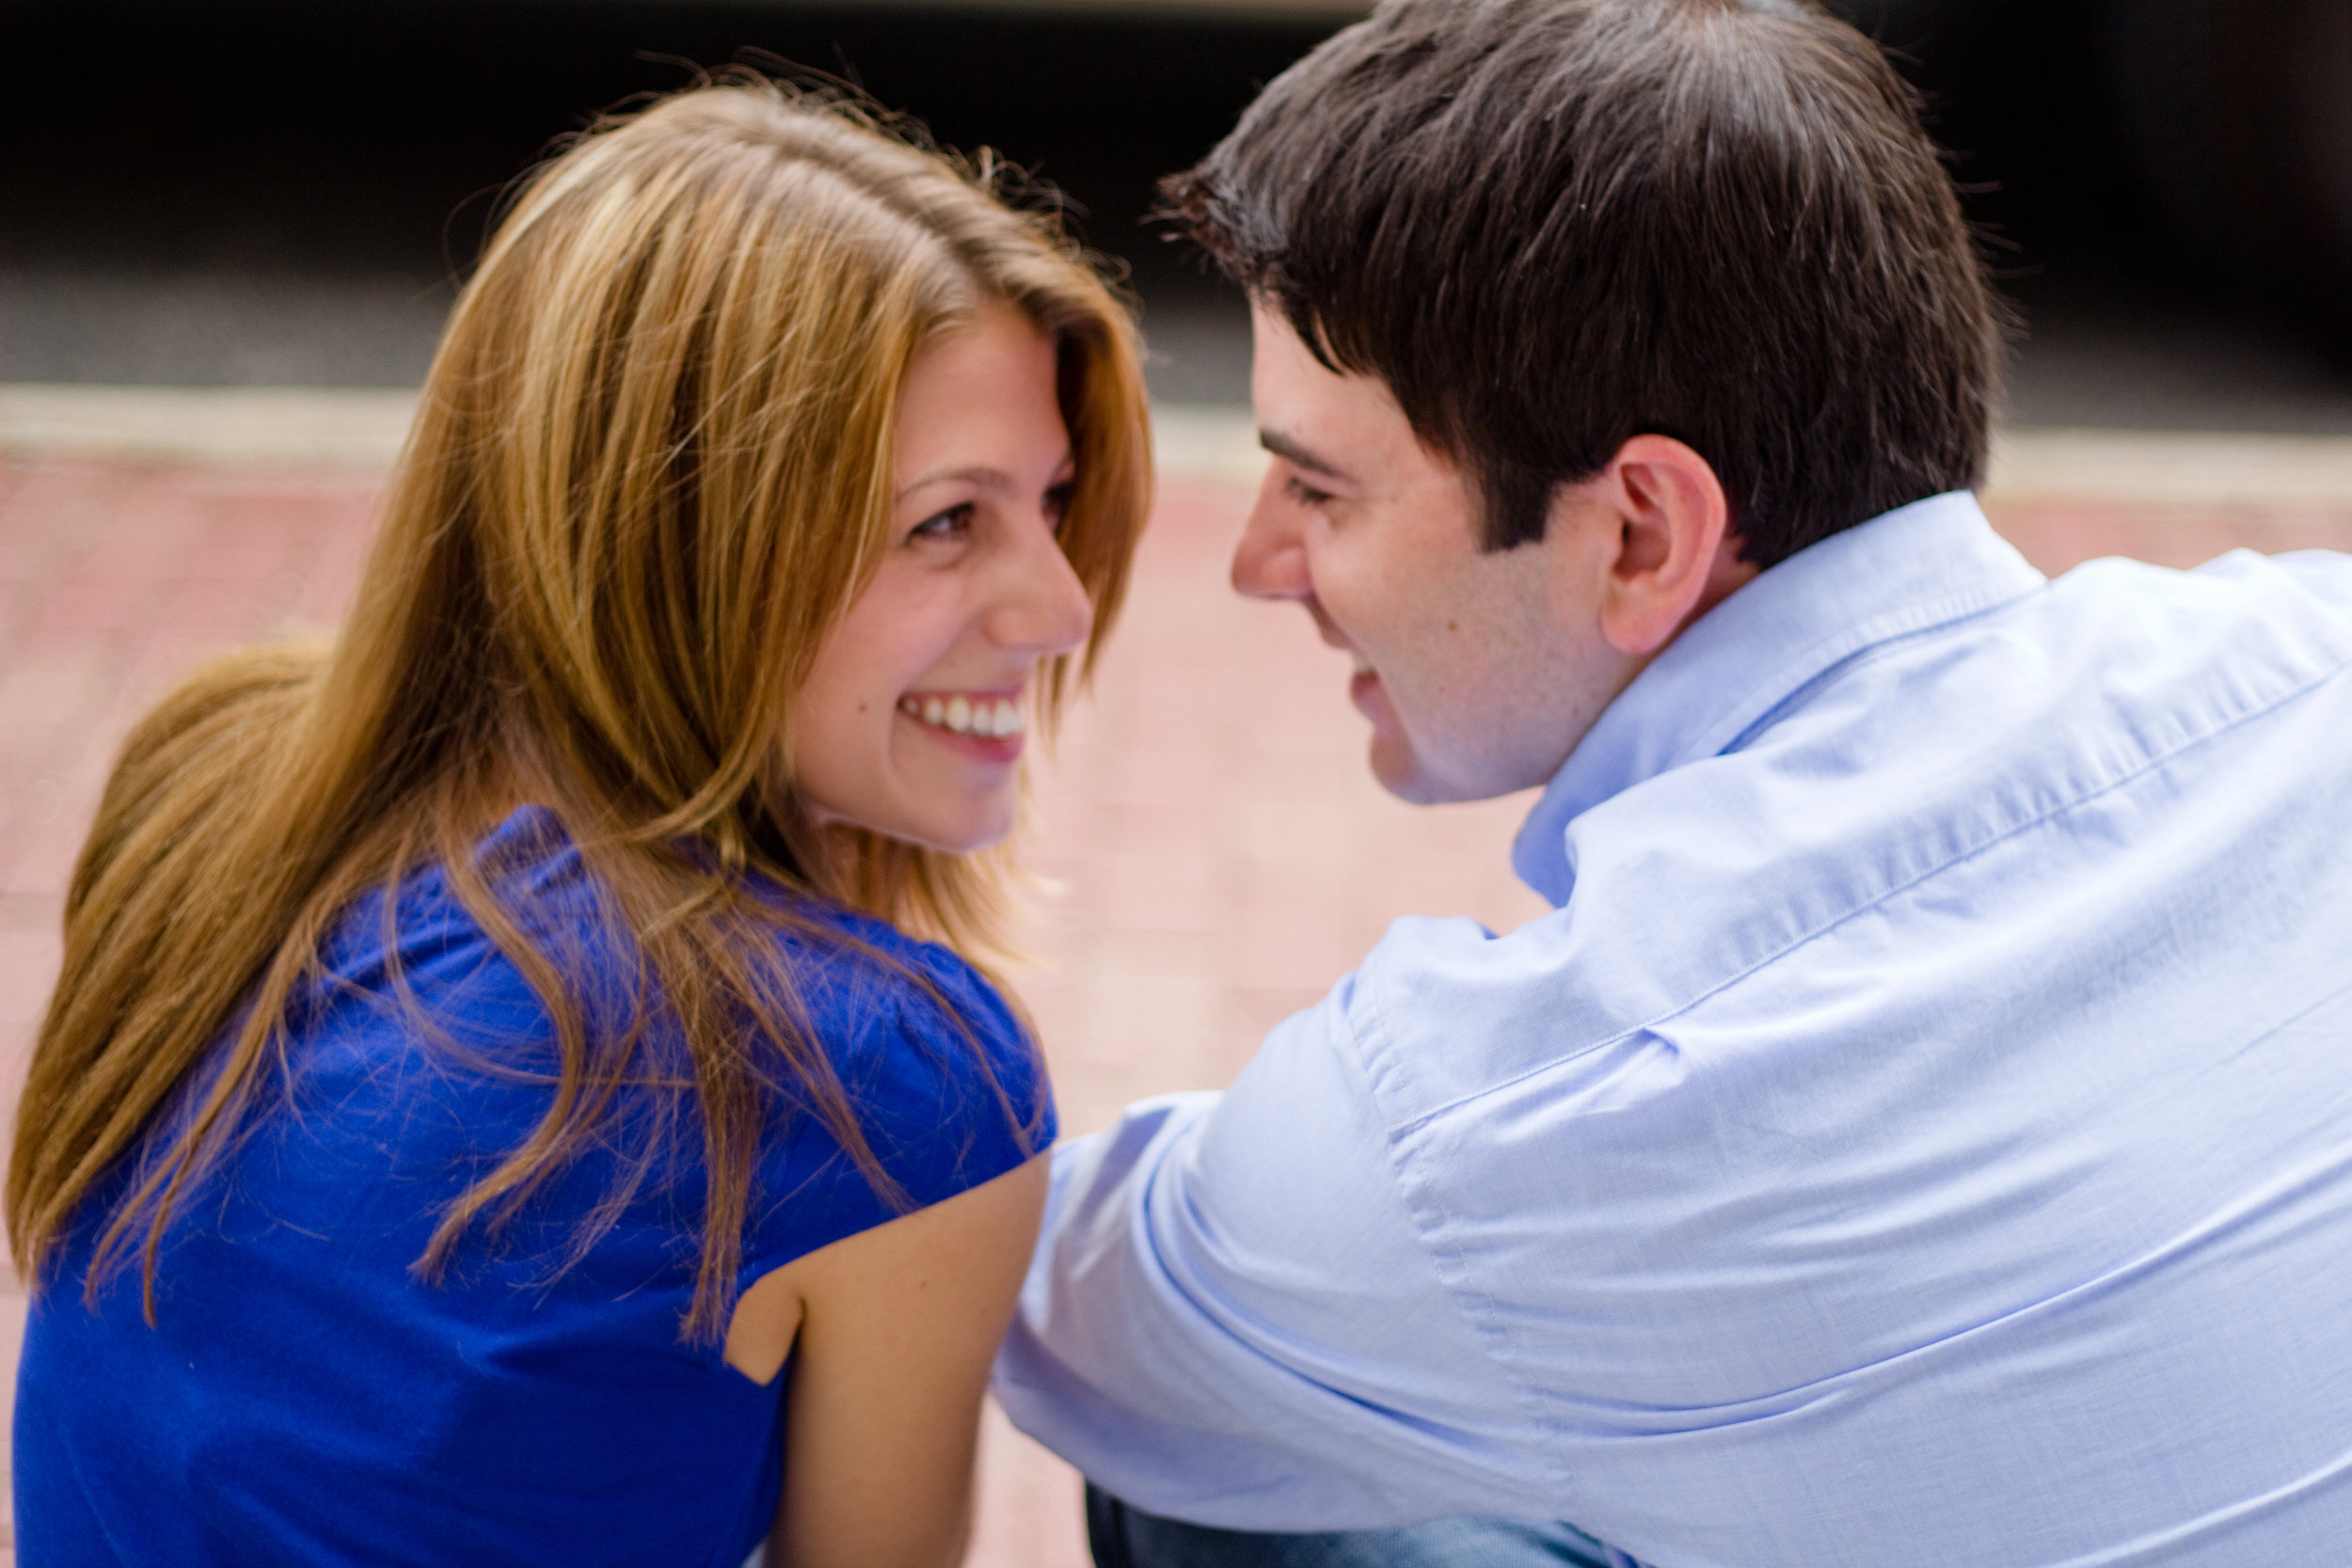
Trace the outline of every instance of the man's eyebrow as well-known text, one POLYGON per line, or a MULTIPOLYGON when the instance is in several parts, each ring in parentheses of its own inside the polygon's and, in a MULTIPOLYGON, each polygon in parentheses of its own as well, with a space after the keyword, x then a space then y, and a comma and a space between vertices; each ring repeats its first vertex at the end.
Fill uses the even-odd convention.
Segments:
POLYGON ((1350 477, 1340 467, 1316 454, 1297 440, 1280 432, 1260 428, 1259 441, 1262 448, 1299 468, 1326 478, 1344 480, 1350 477))

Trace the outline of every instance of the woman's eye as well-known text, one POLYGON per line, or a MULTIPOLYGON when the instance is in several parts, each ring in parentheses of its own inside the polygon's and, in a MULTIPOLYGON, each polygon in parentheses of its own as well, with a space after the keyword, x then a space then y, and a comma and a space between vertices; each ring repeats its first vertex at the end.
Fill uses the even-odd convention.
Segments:
POLYGON ((972 526, 975 511, 973 504, 966 502, 948 508, 916 524, 910 531, 909 539, 934 539, 954 537, 968 531, 972 526))
POLYGON ((1045 492, 1043 499, 1043 509, 1046 515, 1057 527, 1066 515, 1074 491, 1074 480, 1054 485, 1045 492))

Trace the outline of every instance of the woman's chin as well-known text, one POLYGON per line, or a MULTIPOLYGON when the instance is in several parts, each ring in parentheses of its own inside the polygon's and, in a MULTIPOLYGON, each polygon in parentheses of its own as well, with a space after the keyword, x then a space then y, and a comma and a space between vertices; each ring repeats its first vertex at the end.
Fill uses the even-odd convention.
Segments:
POLYGON ((1014 804, 990 802, 969 812, 940 812, 901 809, 847 812, 826 807, 820 813, 827 825, 859 829, 889 839, 943 853, 960 855, 975 853, 1001 843, 1009 835, 1017 818, 1014 804))
POLYGON ((1001 844, 1010 833, 1009 822, 999 826, 993 826, 963 832, 943 832, 925 835, 903 835, 906 841, 942 853, 962 855, 977 853, 1001 844))

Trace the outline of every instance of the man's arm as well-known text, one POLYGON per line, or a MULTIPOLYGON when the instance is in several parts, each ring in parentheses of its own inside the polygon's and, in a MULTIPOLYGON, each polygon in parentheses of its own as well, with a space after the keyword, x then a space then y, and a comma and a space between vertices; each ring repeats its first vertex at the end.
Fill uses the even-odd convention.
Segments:
POLYGON ((996 1394, 1014 1421, 1114 1494, 1150 1512, 1227 1528, 1280 1530, 1371 1528, 1466 1512, 1543 1516, 1557 1509, 1556 1478, 1547 1475, 1534 1422, 1427 1248, 1398 1179, 1347 1015, 1347 983, 1317 1007, 1285 1022, 1226 1095, 1177 1095, 1135 1105, 1115 1128, 1057 1149, 1044 1233, 996 1371, 996 1394))

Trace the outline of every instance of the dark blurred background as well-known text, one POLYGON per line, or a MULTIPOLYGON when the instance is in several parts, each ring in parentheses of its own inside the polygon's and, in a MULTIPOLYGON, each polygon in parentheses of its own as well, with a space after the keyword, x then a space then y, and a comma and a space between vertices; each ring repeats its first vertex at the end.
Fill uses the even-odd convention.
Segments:
MULTIPOLYGON (((398 387, 416 382, 500 187, 596 110, 758 50, 856 80, 887 105, 914 111, 950 146, 995 148, 1067 191, 1087 241, 1127 264, 1155 345, 1154 390, 1178 402, 1245 400, 1248 341, 1238 300, 1143 223, 1155 177, 1190 162, 1228 128, 1255 87, 1357 11, 1332 0, 1061 0, 803 4, 765 0, 0 0, 9 83, 0 105, 0 381, 398 387)), ((2026 423, 2352 433, 2352 0, 1843 0, 1922 88, 2028 332, 2018 360, 2011 417, 2026 423)))

